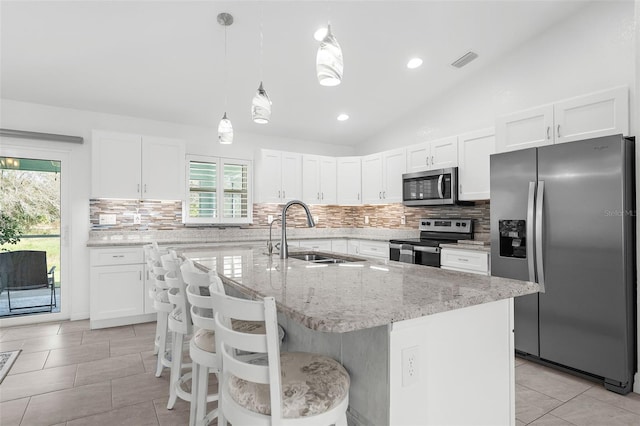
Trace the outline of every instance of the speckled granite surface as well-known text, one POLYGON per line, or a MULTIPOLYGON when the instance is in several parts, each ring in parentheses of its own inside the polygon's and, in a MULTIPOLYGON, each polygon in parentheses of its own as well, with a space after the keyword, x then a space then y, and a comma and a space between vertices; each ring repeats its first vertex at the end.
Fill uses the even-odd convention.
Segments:
POLYGON ((491 246, 489 245, 472 244, 464 243, 453 243, 451 244, 441 244, 440 247, 443 248, 449 248, 469 250, 488 252, 489 254, 491 251, 491 246))
MULTIPOLYGON (((136 231, 90 231, 87 247, 111 247, 141 245, 155 241, 162 245, 193 244, 203 243, 201 244, 228 242, 245 242, 268 241, 269 229, 245 229, 233 227, 229 228, 186 228, 178 230, 136 231)), ((387 241, 394 238, 416 238, 420 235, 418 230, 408 230, 373 228, 287 228, 287 235, 289 240, 298 239, 329 238, 351 238, 387 241)), ((280 229, 276 225, 273 229, 273 237, 275 241, 279 241, 280 235, 280 229)))
POLYGON ((182 253, 207 269, 216 269, 223 277, 225 282, 252 298, 270 296, 275 297, 279 310, 292 319, 313 330, 328 332, 345 332, 363 329, 494 301, 539 292, 538 284, 502 278, 442 270, 437 268, 386 261, 364 260, 359 262, 327 265, 319 265, 292 258, 283 260, 275 255, 271 257, 265 254, 262 247, 249 246, 237 247, 197 248, 185 249, 182 253))

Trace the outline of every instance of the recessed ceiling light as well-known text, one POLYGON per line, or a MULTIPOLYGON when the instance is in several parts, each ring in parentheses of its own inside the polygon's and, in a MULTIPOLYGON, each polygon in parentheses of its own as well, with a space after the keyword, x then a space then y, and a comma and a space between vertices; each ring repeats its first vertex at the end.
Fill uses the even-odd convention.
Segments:
POLYGON ((340 121, 345 121, 349 119, 349 115, 344 113, 339 115, 338 114, 337 120, 340 121))
POLYGON ((314 35, 314 39, 318 41, 322 41, 325 37, 327 34, 327 29, 326 27, 322 27, 315 31, 314 35))
POLYGON ((419 67, 423 64, 423 60, 419 58, 415 57, 417 58, 413 58, 408 61, 407 66, 410 69, 414 69, 419 67))

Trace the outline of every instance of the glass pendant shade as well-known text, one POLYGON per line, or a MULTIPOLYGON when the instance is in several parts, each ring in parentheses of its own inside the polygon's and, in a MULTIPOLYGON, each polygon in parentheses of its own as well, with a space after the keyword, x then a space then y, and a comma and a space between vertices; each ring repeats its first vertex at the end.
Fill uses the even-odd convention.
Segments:
POLYGON ((227 117, 226 111, 223 117, 220 122, 218 128, 218 136, 220 144, 232 144, 233 140, 233 129, 231 121, 227 117))
POLYGON ((262 82, 261 82, 255 96, 252 101, 251 111, 252 113, 252 118, 255 123, 261 124, 265 124, 269 123, 271 115, 271 106, 272 104, 265 90, 264 90, 262 82))
POLYGON ((321 42, 317 53, 316 64, 317 75, 319 83, 324 86, 335 86, 340 84, 343 76, 343 57, 341 49, 336 39, 331 32, 330 24, 327 29, 327 34, 321 42))

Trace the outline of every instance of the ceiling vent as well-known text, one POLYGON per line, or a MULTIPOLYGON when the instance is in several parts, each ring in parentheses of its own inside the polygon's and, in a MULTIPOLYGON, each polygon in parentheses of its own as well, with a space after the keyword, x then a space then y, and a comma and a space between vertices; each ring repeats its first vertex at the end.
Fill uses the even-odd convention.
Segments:
POLYGON ((456 60, 452 63, 451 64, 452 66, 457 68, 461 68, 478 57, 478 56, 475 52, 471 51, 470 51, 465 54, 456 60))

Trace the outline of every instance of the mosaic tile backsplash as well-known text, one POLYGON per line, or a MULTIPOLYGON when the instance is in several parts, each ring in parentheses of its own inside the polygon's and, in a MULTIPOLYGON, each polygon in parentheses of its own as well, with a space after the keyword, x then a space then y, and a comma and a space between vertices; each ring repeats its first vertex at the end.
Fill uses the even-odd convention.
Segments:
MULTIPOLYGON (((470 206, 454 206, 408 207, 401 204, 343 206, 335 205, 311 205, 310 209, 313 215, 318 218, 318 228, 375 228, 398 229, 417 229, 419 219, 428 217, 469 218, 474 221, 475 239, 488 239, 490 223, 490 201, 480 201, 470 206), (406 223, 402 224, 403 215, 406 223), (368 223, 364 222, 368 217, 368 223)), ((135 200, 93 199, 90 202, 90 216, 91 230, 124 230, 128 231, 137 230, 143 231, 152 230, 172 230, 186 228, 182 221, 182 202, 135 200), (116 225, 99 225, 99 214, 116 214, 116 225), (141 214, 140 224, 134 224, 134 213, 141 214)), ((268 215, 278 218, 284 205, 272 204, 253 204, 253 225, 242 225, 242 228, 253 229, 268 228, 268 215)), ((292 206, 289 210, 287 216, 288 227, 306 227, 306 217, 302 208, 298 206, 292 206)))

